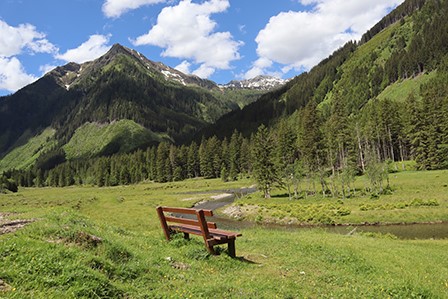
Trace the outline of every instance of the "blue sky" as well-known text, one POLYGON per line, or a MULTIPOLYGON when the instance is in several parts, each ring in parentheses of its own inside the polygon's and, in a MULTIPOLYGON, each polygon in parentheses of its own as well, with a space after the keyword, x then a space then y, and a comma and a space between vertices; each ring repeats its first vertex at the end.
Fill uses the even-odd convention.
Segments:
POLYGON ((289 78, 309 69, 349 40, 356 40, 392 9, 405 0, 198 0, 0 0, 0 95, 9 94, 34 81, 56 66, 63 65, 72 61, 79 63, 95 59, 105 53, 115 42, 134 49, 154 61, 158 61, 187 73, 210 79, 218 83, 226 83, 231 80, 249 78, 263 74, 289 78))

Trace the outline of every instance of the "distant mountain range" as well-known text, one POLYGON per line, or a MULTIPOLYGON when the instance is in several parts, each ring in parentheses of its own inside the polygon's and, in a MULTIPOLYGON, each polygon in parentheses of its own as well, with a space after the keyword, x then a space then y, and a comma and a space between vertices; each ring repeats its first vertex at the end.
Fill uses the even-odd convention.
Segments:
POLYGON ((284 81, 266 77, 261 77, 238 84, 233 80, 229 85, 219 86, 214 82, 180 72, 161 63, 151 61, 137 51, 115 44, 105 55, 93 61, 81 64, 71 63, 56 68, 37 81, 23 88, 12 95, 0 98, 0 170, 17 164, 9 161, 15 150, 34 142, 43 134, 45 138, 30 156, 26 165, 31 165, 39 155, 51 148, 64 148, 69 157, 78 158, 127 151, 157 143, 163 140, 180 143, 188 139, 199 130, 213 123, 226 113, 241 108, 257 99, 265 91, 280 86, 284 81), (93 150, 84 144, 97 144, 98 148, 93 150))
POLYGON ((224 85, 220 85, 221 88, 226 89, 244 89, 259 90, 268 91, 279 87, 285 84, 287 80, 270 76, 261 75, 254 78, 245 80, 234 80, 224 85))

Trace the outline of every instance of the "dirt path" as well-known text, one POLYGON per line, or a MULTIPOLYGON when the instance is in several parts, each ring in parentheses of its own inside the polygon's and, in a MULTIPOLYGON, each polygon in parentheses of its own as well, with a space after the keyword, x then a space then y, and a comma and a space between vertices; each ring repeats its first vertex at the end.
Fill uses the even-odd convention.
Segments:
POLYGON ((12 220, 8 219, 8 217, 14 215, 14 213, 0 213, 0 235, 14 232, 21 228, 22 228, 26 225, 35 221, 35 219, 18 219, 12 220))

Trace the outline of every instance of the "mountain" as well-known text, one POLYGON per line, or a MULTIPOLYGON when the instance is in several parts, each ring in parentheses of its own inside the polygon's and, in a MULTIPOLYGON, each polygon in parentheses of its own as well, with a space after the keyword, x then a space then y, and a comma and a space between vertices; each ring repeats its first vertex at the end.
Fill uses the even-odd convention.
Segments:
POLYGON ((256 90, 269 91, 278 88, 286 83, 288 81, 283 79, 270 76, 263 75, 259 75, 251 79, 243 80, 237 81, 239 80, 233 80, 228 83, 224 85, 218 86, 222 89, 245 89, 256 90))
MULTIPOLYGON (((91 157, 92 153, 82 151, 83 143, 104 145, 93 153, 99 155, 127 151, 152 144, 156 144, 163 140, 180 143, 198 130, 214 122, 224 114, 229 112, 257 99, 260 93, 256 91, 247 91, 243 94, 232 96, 230 92, 223 92, 216 83, 191 75, 184 74, 161 63, 153 62, 134 50, 115 44, 105 55, 93 61, 81 64, 71 63, 56 68, 37 81, 23 88, 12 95, 0 98, 0 158, 8 160, 18 152, 12 152, 32 141, 39 140, 46 144, 50 143, 52 148, 64 148, 70 158, 91 157), (55 133, 45 138, 39 138, 42 132, 51 128, 55 133), (80 137, 81 133, 91 136, 92 140, 80 137), (134 136, 135 140, 123 139, 122 136, 134 136), (80 153, 75 154, 69 148, 77 148, 80 153), (134 146, 123 146, 123 141, 134 146), (110 140, 109 144, 104 144, 104 140, 110 140), (140 132, 137 136, 131 132, 140 132), (73 138, 77 138, 76 147, 73 138)), ((34 153, 28 158, 36 160, 34 153)), ((41 148, 48 149, 46 145, 41 144, 41 148)))
POLYGON ((139 62, 140 65, 147 69, 147 73, 154 76, 160 76, 161 73, 167 81, 177 82, 185 86, 197 86, 212 89, 217 87, 216 83, 209 80, 205 80, 193 75, 188 75, 167 66, 162 63, 149 60, 142 54, 132 49, 123 46, 119 44, 114 44, 110 50, 103 56, 93 61, 85 63, 81 65, 74 63, 69 63, 63 67, 58 67, 54 70, 49 72, 47 75, 55 77, 62 87, 69 89, 72 84, 82 81, 82 77, 89 77, 94 74, 95 70, 100 69, 110 64, 118 56, 122 55, 134 60, 134 62, 139 62))
POLYGON ((448 24, 443 13, 448 13, 448 0, 406 0, 365 34, 359 43, 349 42, 310 70, 294 78, 279 88, 266 93, 256 101, 238 110, 233 111, 224 116, 211 126, 201 130, 195 139, 200 140, 202 136, 230 136, 235 129, 242 132, 247 136, 256 131, 260 124, 272 125, 283 119, 291 116, 311 103, 316 106, 324 119, 330 118, 337 106, 343 106, 344 115, 358 115, 372 100, 388 98, 402 101, 411 94, 419 93, 420 89, 429 79, 438 76, 437 71, 441 69, 447 60, 448 46, 448 24))
MULTIPOLYGON (((94 61, 79 65, 71 63, 57 69, 11 96, 0 98, 0 170, 13 167, 30 167, 34 164, 44 172, 65 160, 88 159, 104 155, 127 152, 166 140, 180 144, 210 136, 227 137, 227 142, 236 130, 249 137, 262 124, 268 125, 274 133, 277 127, 291 127, 297 139, 295 157, 305 157, 303 161, 312 172, 319 166, 336 171, 349 163, 365 166, 364 158, 374 152, 380 161, 415 159, 419 168, 428 169, 444 167, 439 157, 447 156, 448 142, 447 106, 448 66, 448 0, 406 0, 364 35, 360 42, 349 42, 310 70, 269 91, 247 88, 271 79, 261 78, 251 82, 233 82, 227 88, 193 76, 185 75, 162 64, 152 62, 133 50, 116 45, 105 55, 94 61), (346 161, 349 155, 353 161, 346 161), (18 157, 25 161, 18 163, 18 157)), ((181 172, 180 162, 171 160, 170 151, 175 149, 164 147, 161 169, 170 163, 179 166, 169 171, 181 172)), ((187 155, 183 147, 179 152, 183 158, 187 155)))

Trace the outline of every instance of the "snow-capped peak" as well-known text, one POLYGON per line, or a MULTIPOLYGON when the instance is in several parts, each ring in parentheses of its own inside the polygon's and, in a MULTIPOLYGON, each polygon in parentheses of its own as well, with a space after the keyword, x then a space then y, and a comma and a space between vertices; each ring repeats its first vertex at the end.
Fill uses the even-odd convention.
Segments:
POLYGON ((251 79, 243 80, 240 81, 234 80, 224 85, 220 85, 221 88, 240 89, 247 89, 266 90, 270 90, 279 87, 287 82, 287 80, 270 76, 262 75, 257 76, 251 79))

